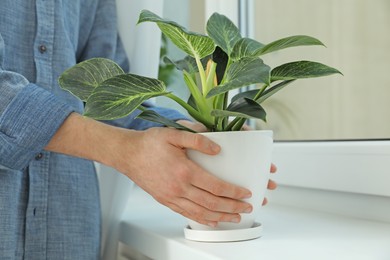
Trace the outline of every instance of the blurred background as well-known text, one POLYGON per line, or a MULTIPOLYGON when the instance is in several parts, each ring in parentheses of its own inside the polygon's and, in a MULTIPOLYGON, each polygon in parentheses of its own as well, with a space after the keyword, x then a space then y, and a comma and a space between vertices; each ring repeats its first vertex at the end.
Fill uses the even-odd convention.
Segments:
MULTIPOLYGON (((244 1, 226 1, 227 10, 229 17, 239 14, 236 23, 246 35, 254 38, 261 43, 268 43, 284 37, 301 34, 316 37, 324 43, 326 47, 315 46, 291 48, 262 56, 265 62, 273 67, 286 62, 298 60, 311 60, 320 62, 339 69, 345 76, 339 75, 321 78, 296 81, 267 101, 264 106, 268 114, 268 122, 253 122, 257 129, 273 129, 276 140, 325 140, 356 139, 384 139, 390 137, 390 121, 388 117, 390 109, 390 53, 387 48, 390 44, 390 35, 386 25, 390 24, 390 0, 289 0, 266 0, 244 1)), ((207 11, 211 1, 201 0, 165 0, 163 10, 163 16, 178 22, 192 31, 205 33, 205 20, 211 15, 207 11)), ((169 88, 183 96, 189 95, 182 82, 181 75, 177 74, 168 79, 169 88)), ((163 39, 162 55, 167 55, 174 58, 180 58, 184 55, 163 39)), ((168 68, 161 63, 160 74, 163 78, 168 68)), ((158 103, 165 106, 169 100, 159 98, 158 103)), ((169 105, 180 108, 170 102, 169 105)))

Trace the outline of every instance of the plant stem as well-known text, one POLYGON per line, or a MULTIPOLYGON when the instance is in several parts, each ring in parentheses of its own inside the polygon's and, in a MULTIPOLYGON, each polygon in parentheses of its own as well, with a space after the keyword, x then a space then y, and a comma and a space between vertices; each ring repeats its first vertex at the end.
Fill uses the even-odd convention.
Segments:
MULTIPOLYGON (((184 71, 183 70, 184 79, 192 95, 195 100, 195 102, 200 113, 204 115, 210 115, 210 111, 212 106, 208 104, 206 99, 203 96, 198 87, 188 72, 184 71)), ((212 120, 211 115, 209 119, 210 120, 212 120)))
MULTIPOLYGON (((215 107, 218 109, 222 110, 226 110, 227 106, 228 98, 228 92, 221 94, 216 97, 216 103, 215 107)), ((220 117, 216 118, 216 126, 219 132, 220 131, 224 131, 228 125, 228 116, 224 116, 226 117, 220 117)))
POLYGON ((208 71, 207 79, 206 80, 207 91, 206 95, 217 83, 215 83, 216 77, 216 71, 217 63, 213 62, 210 58, 210 64, 207 69, 208 71))
MULTIPOLYGON (((213 107, 216 109, 222 110, 224 106, 223 101, 223 95, 218 95, 214 97, 213 107)), ((223 123, 223 118, 220 117, 216 117, 215 119, 215 123, 217 131, 221 131, 223 130, 223 126, 222 121, 223 123)))
POLYGON ((260 89, 255 96, 253 100, 255 100, 255 101, 260 98, 262 94, 269 85, 268 84, 264 84, 260 89))
POLYGON ((239 118, 239 119, 236 124, 232 127, 232 131, 240 131, 245 123, 246 121, 246 119, 244 118, 239 118))
POLYGON ((199 56, 196 55, 195 58, 199 72, 200 78, 201 79, 202 91, 203 96, 206 96, 207 94, 207 84, 205 71, 202 64, 200 59, 199 56))
MULTIPOLYGON (((217 109, 226 110, 228 103, 229 91, 225 93, 221 94, 216 97, 216 105, 217 109)), ((219 117, 217 126, 220 132, 221 131, 229 131, 228 127, 229 117, 225 116, 227 117, 220 118, 219 117)), ((224 74, 221 80, 220 85, 224 85, 227 80, 227 73, 226 73, 229 69, 229 68, 232 63, 232 59, 228 58, 224 74)))
POLYGON ((169 97, 180 105, 185 109, 188 111, 188 112, 194 119, 203 124, 209 129, 212 129, 213 127, 213 121, 208 119, 208 115, 204 115, 182 100, 182 99, 171 93, 170 93, 165 97, 169 97))
MULTIPOLYGON (((227 131, 235 131, 233 130, 235 125, 241 122, 239 121, 243 119, 239 117, 236 117, 233 121, 229 123, 227 127, 224 129, 227 131)), ((244 121, 245 123, 245 120, 244 121)))

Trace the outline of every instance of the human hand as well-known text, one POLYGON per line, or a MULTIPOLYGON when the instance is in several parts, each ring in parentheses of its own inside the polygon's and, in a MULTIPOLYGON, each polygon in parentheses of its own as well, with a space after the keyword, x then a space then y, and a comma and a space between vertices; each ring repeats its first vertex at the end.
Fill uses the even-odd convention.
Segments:
MULTIPOLYGON (((207 130, 207 128, 202 124, 197 122, 193 122, 186 120, 178 120, 177 122, 197 132, 206 132, 207 130)), ((270 190, 275 190, 277 187, 277 183, 270 179, 267 187, 270 190)), ((272 174, 276 173, 277 169, 276 165, 272 164, 271 165, 270 171, 272 174)), ((244 131, 248 131, 253 129, 250 126, 246 125, 244 125, 242 129, 244 131)), ((262 205, 266 205, 268 202, 267 198, 265 197, 262 203, 262 205)))
POLYGON ((203 136, 167 128, 156 128, 143 131, 133 131, 115 127, 85 117, 73 112, 64 122, 45 148, 46 150, 96 161, 112 167, 126 175, 146 191, 150 193, 156 200, 187 217, 200 223, 215 226, 220 221, 240 222, 240 217, 239 213, 252 211, 252 206, 239 200, 252 196, 250 191, 222 181, 213 176, 188 159, 186 155, 186 149, 193 149, 210 155, 217 154, 220 148, 203 136))
POLYGON ((116 169, 126 175, 147 192, 153 196, 157 201, 188 218, 203 224, 214 226, 219 222, 240 222, 240 213, 247 213, 252 211, 252 206, 240 200, 251 196, 251 192, 246 189, 230 184, 215 177, 187 158, 185 149, 193 149, 213 156, 219 152, 220 147, 205 137, 200 135, 168 128, 153 128, 145 131, 137 131, 121 130, 120 139, 113 155, 115 159, 113 165, 116 169))

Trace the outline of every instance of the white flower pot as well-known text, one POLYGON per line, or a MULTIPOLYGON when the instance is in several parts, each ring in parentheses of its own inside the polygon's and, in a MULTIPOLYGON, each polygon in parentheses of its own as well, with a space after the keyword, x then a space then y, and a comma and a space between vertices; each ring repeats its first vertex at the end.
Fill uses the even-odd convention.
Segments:
POLYGON ((241 214, 241 219, 240 223, 235 223, 221 222, 214 228, 189 220, 189 225, 192 230, 232 230, 253 228, 255 221, 261 210, 261 205, 265 195, 269 178, 271 162, 273 140, 272 135, 272 131, 262 130, 257 131, 218 132, 208 133, 201 133, 221 146, 221 152, 217 155, 213 156, 207 155, 191 150, 188 151, 188 156, 208 171, 218 177, 226 181, 249 189, 252 193, 252 197, 244 200, 253 205, 253 211, 250 213, 241 214))

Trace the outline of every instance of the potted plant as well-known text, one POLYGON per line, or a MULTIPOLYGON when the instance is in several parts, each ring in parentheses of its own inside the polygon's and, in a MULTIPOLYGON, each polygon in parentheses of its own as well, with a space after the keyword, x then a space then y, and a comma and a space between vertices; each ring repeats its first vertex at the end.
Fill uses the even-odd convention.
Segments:
MULTIPOLYGON (((232 175, 240 180, 247 179, 242 175, 250 169, 256 169, 249 179, 251 189, 254 189, 253 184, 262 190, 254 193, 251 203, 258 203, 264 194, 268 180, 268 173, 271 161, 270 150, 272 143, 272 133, 269 131, 240 131, 248 118, 266 120, 266 113, 260 103, 298 79, 326 76, 340 72, 336 69, 317 62, 309 61, 295 61, 272 68, 263 62, 260 56, 291 47, 324 44, 313 37, 301 35, 284 38, 267 44, 263 44, 253 39, 242 37, 237 27, 224 15, 214 13, 208 20, 206 29, 207 35, 191 32, 177 23, 164 19, 149 11, 143 10, 140 15, 139 22, 155 22, 166 37, 187 54, 183 60, 175 61, 165 58, 166 62, 172 64, 182 72, 185 82, 191 94, 188 100, 184 100, 167 90, 164 82, 157 79, 126 73, 110 59, 96 58, 82 62, 67 70, 59 77, 61 87, 71 92, 85 102, 85 115, 99 120, 108 120, 123 117, 138 109, 142 111, 138 117, 182 130, 193 131, 184 126, 164 118, 143 106, 144 101, 154 97, 161 96, 172 99, 183 107, 197 121, 205 125, 209 132, 205 134, 222 146, 221 156, 228 153, 228 145, 222 144, 222 138, 212 136, 216 134, 227 134, 228 144, 236 143, 243 148, 233 148, 233 159, 226 159, 223 170, 218 170, 210 165, 203 165, 203 160, 216 161, 216 157, 211 158, 190 151, 189 155, 211 172, 225 174, 230 168, 234 169, 232 175), (241 89, 254 85, 258 87, 229 97, 232 90, 241 89), (247 140, 234 136, 243 132, 251 137, 247 140), (249 147, 264 149, 260 151, 248 151, 249 147), (228 161, 240 167, 226 166, 228 161), (243 165, 248 165, 248 169, 242 170, 243 165), (244 155, 243 159, 238 159, 239 154, 244 155), (256 137, 254 132, 258 132, 261 137, 256 137), (263 153, 265 159, 260 159, 263 153), (255 157, 249 158, 252 153, 255 157)), ((247 221, 243 215, 241 224, 226 224, 226 229, 250 228, 254 221, 253 216, 247 221)), ((192 228, 207 228, 191 223, 192 228)), ((233 181, 230 177, 226 180, 233 181)), ((225 175, 220 177, 226 179, 225 175)))

